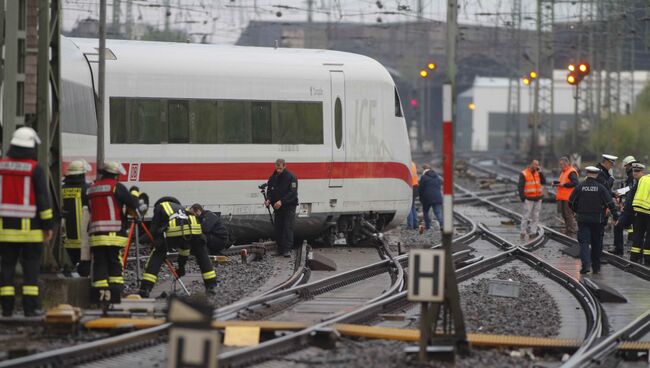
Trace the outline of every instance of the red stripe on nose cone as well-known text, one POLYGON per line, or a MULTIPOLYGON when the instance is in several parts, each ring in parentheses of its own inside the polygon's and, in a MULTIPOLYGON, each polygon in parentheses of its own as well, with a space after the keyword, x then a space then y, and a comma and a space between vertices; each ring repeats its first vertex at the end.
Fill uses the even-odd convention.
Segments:
MULTIPOLYGON (((236 180, 266 180, 274 169, 274 163, 139 163, 139 182, 178 181, 213 181, 236 180)), ((287 164, 287 169, 294 173, 299 179, 351 179, 386 178, 399 179, 410 185, 410 172, 407 166, 401 163, 393 162, 298 162, 287 164)), ((122 176, 121 180, 128 180, 127 176, 122 176)))

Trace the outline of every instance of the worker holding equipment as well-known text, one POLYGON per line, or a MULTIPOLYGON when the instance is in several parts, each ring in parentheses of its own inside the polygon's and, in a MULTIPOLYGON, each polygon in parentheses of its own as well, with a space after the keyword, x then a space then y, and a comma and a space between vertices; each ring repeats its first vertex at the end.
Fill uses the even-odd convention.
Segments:
POLYGON ((86 261, 80 262, 81 258, 81 250, 82 242, 88 242, 82 236, 85 232, 83 228, 84 221, 83 220, 84 207, 88 207, 89 202, 87 192, 89 185, 86 181, 85 175, 90 169, 89 164, 83 160, 75 160, 70 163, 67 169, 62 186, 63 215, 64 225, 63 244, 73 265, 77 267, 78 273, 82 276, 88 276, 90 269, 90 262, 86 261))
POLYGON ((599 182, 597 178, 601 170, 597 167, 591 166, 586 167, 587 178, 576 186, 570 197, 569 202, 571 209, 575 212, 578 225, 578 240, 580 247, 580 255, 582 266, 580 272, 582 274, 589 273, 592 269, 594 274, 598 274, 600 271, 602 248, 602 235, 603 219, 605 215, 605 207, 609 208, 615 220, 618 220, 618 213, 612 197, 609 190, 599 182))
MULTIPOLYGON (((645 165, 637 162, 631 163, 634 182, 627 193, 622 213, 614 227, 614 248, 613 253, 620 256, 624 255, 623 238, 624 230, 634 224, 636 214, 633 208, 633 202, 637 189, 637 184, 639 179, 644 176, 645 165)), ((633 245, 631 248, 630 257, 631 261, 639 263, 641 262, 641 248, 633 245)), ((634 232, 628 234, 628 240, 635 240, 634 232)))
POLYGON ((630 195, 632 202, 632 206, 635 213, 634 227, 634 232, 633 236, 634 240, 631 250, 630 260, 634 262, 641 263, 641 259, 645 265, 650 265, 650 174, 640 177, 636 186, 634 196, 630 195))
POLYGON ((216 273, 209 257, 206 245, 206 238, 202 231, 201 225, 196 217, 183 207, 175 197, 162 197, 155 204, 151 227, 151 231, 154 241, 154 248, 147 262, 142 278, 139 294, 143 297, 149 297, 151 291, 157 280, 157 276, 161 266, 165 262, 168 250, 173 249, 178 249, 178 262, 176 272, 179 277, 185 275, 185 267, 189 254, 194 255, 201 271, 207 294, 215 295, 217 283, 216 273))
POLYGON ((275 170, 268 180, 267 196, 268 198, 265 202, 266 207, 272 205, 274 209, 274 215, 275 239, 278 246, 278 255, 286 257, 290 257, 290 252, 293 247, 294 237, 294 233, 293 229, 296 215, 296 207, 298 204, 298 180, 291 172, 286 169, 286 163, 284 159, 277 159, 275 163, 275 170))
POLYGON ((44 243, 49 242, 53 235, 53 213, 49 196, 46 173, 36 162, 36 145, 41 143, 37 133, 30 127, 21 127, 14 131, 6 158, 0 160, 0 236, 1 268, 0 296, 3 317, 12 316, 15 302, 15 289, 14 278, 16 265, 19 259, 23 270, 22 300, 25 317, 41 315, 39 296, 38 276, 44 243))
POLYGON ((572 237, 576 236, 577 230, 577 226, 574 212, 569 207, 568 201, 574 189, 579 183, 578 175, 576 170, 570 163, 568 157, 561 157, 559 161, 561 173, 558 181, 553 183, 553 186, 557 187, 556 192, 556 200, 558 204, 558 209, 564 219, 565 225, 565 235, 572 237))
POLYGON ((190 212, 199 220, 203 233, 206 237, 208 253, 212 255, 220 254, 224 250, 228 248, 232 245, 230 238, 228 229, 221 219, 221 215, 205 209, 199 203, 191 205, 190 212))
POLYGON ((546 184, 545 178, 541 171, 538 160, 533 160, 529 166, 520 173, 518 183, 518 191, 520 199, 524 203, 520 232, 520 238, 523 242, 528 234, 529 238, 533 238, 537 233, 543 193, 542 186, 546 184))
POLYGON ((125 170, 119 163, 112 161, 105 161, 100 173, 100 179, 88 188, 87 193, 89 199, 91 218, 89 225, 89 241, 91 248, 93 275, 92 280, 91 301, 101 303, 120 303, 124 281, 122 264, 120 260, 120 253, 127 241, 127 225, 126 209, 137 210, 139 205, 137 198, 131 195, 125 186, 118 182, 119 174, 125 174, 125 170))

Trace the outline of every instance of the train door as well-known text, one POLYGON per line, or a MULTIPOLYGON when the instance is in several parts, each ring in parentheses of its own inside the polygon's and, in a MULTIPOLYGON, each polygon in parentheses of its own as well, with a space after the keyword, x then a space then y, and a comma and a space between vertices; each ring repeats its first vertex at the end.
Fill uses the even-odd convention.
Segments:
POLYGON ((330 71, 331 95, 331 125, 332 129, 331 156, 331 166, 329 182, 329 187, 342 187, 344 182, 345 169, 346 163, 346 150, 345 133, 346 129, 345 112, 345 79, 343 71, 330 71))

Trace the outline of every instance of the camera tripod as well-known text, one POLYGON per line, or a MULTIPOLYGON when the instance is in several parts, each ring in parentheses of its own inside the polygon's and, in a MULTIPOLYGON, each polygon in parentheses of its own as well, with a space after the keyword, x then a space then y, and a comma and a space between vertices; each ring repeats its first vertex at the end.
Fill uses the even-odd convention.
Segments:
MULTIPOLYGON (((140 265, 140 228, 144 231, 153 246, 155 244, 154 239, 148 228, 139 217, 128 217, 131 223, 128 237, 122 260, 123 268, 125 267, 128 259, 128 254, 132 243, 135 243, 136 273, 136 279, 138 286, 140 283, 140 276, 141 272, 140 265)), ((177 281, 187 296, 191 294, 184 284, 169 259, 165 258, 164 263, 168 268, 174 279, 172 287, 175 291, 177 281)))

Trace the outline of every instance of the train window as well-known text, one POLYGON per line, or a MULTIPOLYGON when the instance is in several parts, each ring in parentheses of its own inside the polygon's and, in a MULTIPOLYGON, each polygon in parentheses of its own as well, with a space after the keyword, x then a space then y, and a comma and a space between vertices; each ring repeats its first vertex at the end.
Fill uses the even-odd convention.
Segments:
POLYGON ((148 144, 157 144, 161 142, 161 131, 160 122, 164 116, 161 112, 161 100, 155 99, 126 99, 126 127, 127 135, 125 143, 148 144))
POLYGON ((310 102, 273 102, 273 114, 272 143, 277 144, 323 144, 322 104, 310 102))
POLYGON ((251 109, 251 101, 233 101, 219 101, 218 106, 219 113, 218 116, 218 143, 223 143, 244 144, 252 142, 251 135, 251 119, 250 115, 251 109))
POLYGON ((110 98, 110 143, 126 143, 127 138, 126 119, 126 99, 122 98, 110 98))
POLYGON ((300 115, 304 125, 303 137, 301 143, 306 144, 323 144, 323 114, 322 103, 300 103, 299 106, 300 115))
POLYGON ((252 143, 259 144, 270 144, 272 140, 271 128, 272 126, 271 102, 253 102, 251 106, 251 115, 252 143))
POLYGON ((214 144, 218 142, 217 137, 218 102, 215 100, 189 100, 189 110, 190 134, 191 132, 190 142, 198 144, 214 144))
POLYGON ((398 117, 403 117, 403 115, 401 103, 400 98, 396 87, 394 90, 395 111, 395 116, 398 117))
POLYGON ((167 143, 189 143, 189 109, 187 100, 168 100, 167 107, 168 111, 167 116, 167 143))
POLYGON ((335 141, 337 148, 341 149, 342 143, 343 132, 342 117, 343 119, 342 112, 342 105, 341 101, 339 97, 336 98, 335 105, 334 113, 335 117, 335 141))

